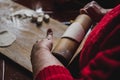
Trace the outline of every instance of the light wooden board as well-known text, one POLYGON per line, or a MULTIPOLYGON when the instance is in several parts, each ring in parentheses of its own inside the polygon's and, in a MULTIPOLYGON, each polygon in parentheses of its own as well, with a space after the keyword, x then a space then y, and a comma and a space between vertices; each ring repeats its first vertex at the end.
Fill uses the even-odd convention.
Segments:
POLYGON ((22 66, 28 70, 32 72, 32 68, 30 60, 30 55, 33 44, 39 39, 45 38, 47 29, 50 28, 52 28, 54 37, 54 45, 56 44, 57 40, 59 40, 61 35, 63 34, 67 27, 67 26, 64 25, 57 21, 53 19, 50 19, 50 23, 49 24, 43 23, 41 27, 36 27, 36 25, 30 22, 30 19, 16 19, 16 21, 14 22, 9 19, 8 16, 10 14, 14 11, 21 10, 19 9, 24 9, 26 8, 9 0, 0 0, 0 29, 4 28, 5 29, 6 29, 16 35, 17 38, 15 42, 10 46, 2 48, 0 48, 0 53, 1 53, 9 58, 15 62, 22 66))

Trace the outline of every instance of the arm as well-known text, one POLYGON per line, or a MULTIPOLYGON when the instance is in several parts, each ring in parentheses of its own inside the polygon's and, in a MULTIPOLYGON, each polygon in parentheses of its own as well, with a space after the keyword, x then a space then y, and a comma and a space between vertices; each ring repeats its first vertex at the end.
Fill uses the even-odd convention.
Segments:
MULTIPOLYGON (((53 40, 53 34, 50 28, 47 33, 47 37, 45 39, 37 41, 34 45, 31 53, 31 60, 33 71, 33 75, 35 79, 36 77, 39 73, 39 72, 43 70, 44 72, 45 67, 47 69, 47 67, 53 66, 52 69, 57 69, 56 70, 59 68, 58 73, 59 72, 58 74, 62 76, 58 76, 57 78, 59 78, 65 75, 62 74, 67 74, 65 73, 66 71, 69 76, 70 74, 64 67, 51 53, 52 46, 53 40), (61 70, 61 74, 59 71, 59 70, 61 70)), ((44 73, 47 74, 54 75, 57 73, 54 74, 54 72, 52 73, 50 73, 49 72, 50 71, 51 72, 54 70, 51 71, 51 69, 49 70, 48 69, 48 72, 44 73)), ((49 77, 49 78, 53 78, 51 77, 53 76, 49 77)), ((43 77, 45 76, 40 76, 43 77)))

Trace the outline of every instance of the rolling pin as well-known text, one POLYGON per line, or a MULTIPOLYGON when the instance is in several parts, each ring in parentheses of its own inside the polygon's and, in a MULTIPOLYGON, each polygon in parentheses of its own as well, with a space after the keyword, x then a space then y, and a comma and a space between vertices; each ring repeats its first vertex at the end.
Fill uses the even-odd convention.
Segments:
POLYGON ((91 26, 92 22, 92 20, 88 15, 84 14, 80 14, 75 20, 67 29, 63 34, 60 39, 60 40, 55 47, 52 52, 53 54, 63 65, 67 66, 67 65, 71 59, 78 48, 81 42, 88 30, 91 26))

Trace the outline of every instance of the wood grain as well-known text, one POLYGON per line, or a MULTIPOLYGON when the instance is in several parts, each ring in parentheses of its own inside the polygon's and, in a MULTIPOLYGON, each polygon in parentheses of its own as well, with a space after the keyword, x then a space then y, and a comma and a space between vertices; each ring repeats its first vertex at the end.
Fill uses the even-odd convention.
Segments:
POLYGON ((30 22, 30 18, 24 19, 15 19, 15 21, 11 21, 13 20, 9 19, 9 15, 14 12, 21 9, 27 9, 27 8, 11 1, 12 0, 0 0, 0 29, 5 29, 11 32, 16 35, 17 38, 15 42, 10 46, 2 48, 0 48, 0 53, 1 53, 9 58, 15 62, 22 66, 28 70, 32 72, 32 68, 30 60, 30 55, 33 44, 39 39, 41 39, 45 38, 47 29, 50 28, 53 30, 54 42, 54 46, 60 38, 62 34, 63 34, 67 27, 68 26, 66 26, 55 20, 51 18, 49 23, 45 23, 43 22, 42 26, 38 27, 34 24, 30 22))

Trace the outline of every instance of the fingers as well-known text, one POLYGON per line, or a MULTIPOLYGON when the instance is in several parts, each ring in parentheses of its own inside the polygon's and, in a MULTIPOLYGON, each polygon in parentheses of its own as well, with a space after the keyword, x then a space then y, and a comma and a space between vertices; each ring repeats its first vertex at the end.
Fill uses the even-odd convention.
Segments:
MULTIPOLYGON (((47 31, 47 35, 45 39, 50 40, 54 39, 53 38, 53 33, 52 29, 48 29, 47 31)), ((41 40, 42 42, 41 38, 40 40, 37 40, 36 43, 40 42, 41 40)), ((43 38, 43 40, 44 40, 44 39, 43 38)))
POLYGON ((96 10, 94 6, 89 6, 88 8, 84 8, 80 10, 81 15, 82 14, 86 14, 90 15, 90 16, 94 14, 95 16, 96 11, 94 10, 96 10))
POLYGON ((87 10, 85 9, 80 9, 80 14, 88 14, 87 10))
POLYGON ((90 7, 86 9, 87 13, 90 15, 95 15, 96 12, 94 6, 90 6, 90 7))
POLYGON ((90 11, 91 9, 94 10, 94 8, 98 7, 99 8, 101 7, 96 3, 98 2, 92 1, 91 2, 84 6, 85 7, 81 9, 80 12, 80 13, 84 14, 82 13, 87 14, 89 9, 90 11))
POLYGON ((37 40, 36 43, 40 42, 42 40, 37 40))
POLYGON ((85 6, 84 8, 80 9, 80 13, 82 14, 86 14, 91 17, 94 22, 96 22, 100 21, 100 20, 103 16, 105 14, 101 13, 103 12, 103 9, 97 2, 93 1, 91 2, 86 5, 85 6))
POLYGON ((98 6, 99 7, 98 3, 94 1, 92 1, 90 2, 84 6, 84 8, 88 8, 90 6, 98 6))
POLYGON ((53 33, 51 29, 49 29, 47 30, 47 34, 46 38, 38 40, 36 42, 33 47, 36 51, 37 50, 41 48, 46 48, 51 50, 53 43, 53 33))

